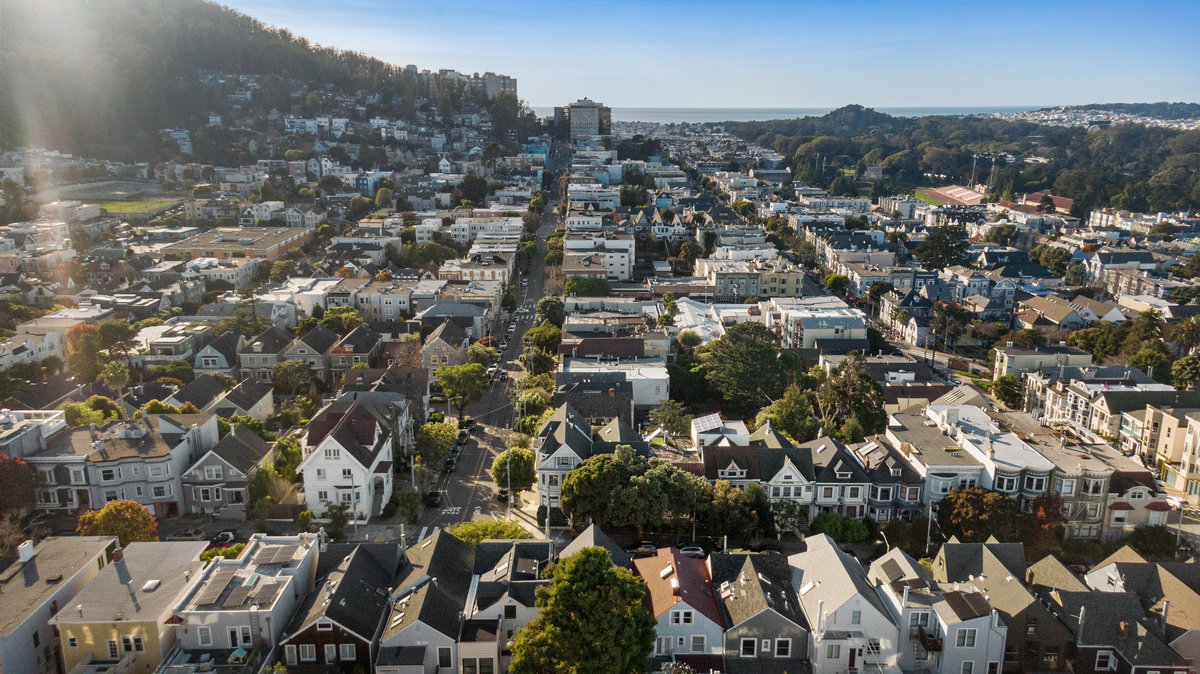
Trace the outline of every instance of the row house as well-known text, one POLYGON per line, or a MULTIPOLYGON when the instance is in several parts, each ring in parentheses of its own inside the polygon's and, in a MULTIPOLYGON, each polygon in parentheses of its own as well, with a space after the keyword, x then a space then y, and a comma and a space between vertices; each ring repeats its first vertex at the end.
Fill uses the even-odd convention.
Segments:
MULTIPOLYGON (((754 432, 741 437, 737 434, 723 435, 713 441, 697 446, 699 462, 692 464, 683 464, 684 468, 702 476, 709 481, 724 480, 741 489, 758 483, 772 501, 789 500, 808 505, 813 502, 815 486, 814 464, 806 446, 796 446, 768 422, 754 432)), ((699 418, 700 429, 715 415, 699 418)))
POLYGON ((866 518, 868 497, 871 481, 860 458, 842 443, 831 437, 821 437, 800 446, 811 451, 811 458, 815 474, 816 490, 813 503, 813 515, 828 512, 833 512, 857 519, 866 518))
POLYGON ((712 588, 713 583, 708 566, 704 560, 686 557, 675 547, 659 548, 654 556, 638 558, 632 562, 635 573, 643 579, 647 587, 645 602, 656 622, 655 629, 656 639, 651 655, 653 661, 668 662, 679 654, 699 655, 723 654, 725 622, 712 588))
POLYGON ((613 453, 619 445, 628 445, 637 453, 648 457, 649 448, 638 433, 622 418, 614 418, 603 426, 595 427, 569 404, 563 404, 557 408, 539 428, 533 442, 539 504, 548 508, 560 508, 561 485, 566 474, 592 455, 613 453))
POLYGON ((1171 487, 1183 493, 1188 503, 1195 505, 1200 504, 1200 412, 1191 411, 1186 414, 1186 428, 1184 442, 1177 461, 1169 460, 1170 457, 1162 456, 1158 468, 1160 478, 1171 487))
POLYGON ((900 453, 923 481, 922 488, 923 504, 929 509, 953 489, 979 486, 984 479, 985 470, 983 464, 972 455, 964 450, 957 440, 943 433, 936 420, 930 418, 921 409, 911 409, 891 414, 883 437, 889 446, 900 453))
POLYGON ((218 519, 241 521, 249 519, 251 503, 250 485, 256 472, 264 467, 272 455, 272 446, 243 424, 235 424, 229 433, 188 468, 181 479, 184 498, 184 512, 191 515, 209 515, 218 519))
POLYGON ((586 253, 603 255, 608 280, 622 282, 630 280, 636 256, 636 239, 628 234, 616 234, 606 233, 598 234, 569 232, 564 239, 564 253, 586 253))
POLYGON ((777 663, 786 666, 809 656, 810 626, 800 606, 796 589, 792 584, 792 569, 783 556, 770 554, 713 553, 707 560, 712 586, 725 625, 723 648, 726 665, 732 671, 740 671, 740 667, 777 663))

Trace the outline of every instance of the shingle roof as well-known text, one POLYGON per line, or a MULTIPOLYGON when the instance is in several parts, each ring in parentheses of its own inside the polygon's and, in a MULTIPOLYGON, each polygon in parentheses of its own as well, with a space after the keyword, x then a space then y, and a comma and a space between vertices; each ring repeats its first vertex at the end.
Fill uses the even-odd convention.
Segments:
POLYGON ((596 525, 592 523, 559 553, 559 558, 567 557, 587 547, 600 547, 607 552, 614 565, 626 568, 630 567, 630 558, 627 553, 596 525))
POLYGON ((334 332, 322 324, 318 324, 302 336, 298 338, 298 342, 305 344, 319 354, 326 354, 339 340, 339 336, 334 332))
POLYGON ((390 440, 389 412, 385 406, 363 401, 335 401, 317 413, 308 425, 307 445, 313 448, 330 435, 356 460, 363 466, 369 468, 378 454, 390 440))
POLYGON ((216 455, 247 476, 251 470, 270 453, 272 446, 247 427, 237 423, 231 428, 230 433, 220 440, 211 450, 216 455))
POLYGON ((258 380, 248 379, 241 382, 227 393, 222 402, 228 402, 243 410, 249 410, 264 397, 272 394, 273 389, 270 384, 258 380))
POLYGON ((792 571, 783 555, 765 554, 739 554, 713 553, 709 559, 712 571, 712 584, 725 615, 727 625, 732 628, 765 610, 772 610, 799 626, 808 630, 807 623, 798 603, 796 592, 792 585, 792 571))
POLYGON ((198 410, 203 410, 225 392, 223 384, 214 376, 207 374, 202 374, 176 392, 172 397, 181 404, 188 402, 192 403, 198 410))
POLYGON ((719 626, 724 627, 725 623, 715 598, 708 569, 705 561, 683 556, 676 547, 659 548, 655 556, 636 559, 632 562, 636 572, 647 584, 647 604, 653 615, 658 617, 681 600, 719 626), (664 571, 669 566, 672 571, 664 576, 664 571))
POLYGON ((286 330, 276 325, 272 326, 259 335, 247 341, 240 349, 239 353, 277 354, 284 350, 294 340, 294 336, 286 330), (255 349, 255 345, 261 345, 259 349, 255 349))
POLYGON ((373 543, 352 545, 330 545, 318 561, 318 572, 315 589, 297 611, 287 632, 294 635, 306 626, 322 618, 332 620, 368 641, 372 640, 388 608, 389 589, 393 587, 402 557, 398 544, 373 543))

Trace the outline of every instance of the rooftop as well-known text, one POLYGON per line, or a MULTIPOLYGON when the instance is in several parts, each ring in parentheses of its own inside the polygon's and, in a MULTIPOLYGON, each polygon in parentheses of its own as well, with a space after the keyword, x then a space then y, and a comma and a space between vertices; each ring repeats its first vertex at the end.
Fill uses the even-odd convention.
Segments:
POLYGON ((14 562, 0 574, 0 602, 5 607, 0 613, 0 636, 9 634, 30 616, 31 612, 46 603, 61 587, 60 583, 71 578, 96 556, 105 550, 116 546, 116 538, 99 536, 49 537, 34 546, 34 557, 28 563, 14 562))
POLYGON ((184 586, 197 576, 207 563, 199 560, 199 555, 207 546, 207 542, 136 542, 124 547, 123 558, 106 566, 93 581, 71 600, 72 606, 63 608, 51 621, 58 623, 71 624, 160 619, 172 608, 184 586))

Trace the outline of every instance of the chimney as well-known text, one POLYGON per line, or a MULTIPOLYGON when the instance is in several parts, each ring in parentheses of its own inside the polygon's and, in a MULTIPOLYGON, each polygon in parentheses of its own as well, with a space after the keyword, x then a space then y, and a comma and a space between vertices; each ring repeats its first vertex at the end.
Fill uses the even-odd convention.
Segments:
POLYGON ((1127 637, 1129 633, 1129 625, 1128 621, 1121 621, 1119 624, 1119 637, 1123 638, 1127 637))
POLYGON ((31 540, 26 540, 17 547, 20 563, 23 565, 31 561, 35 557, 34 542, 31 540))
POLYGON ((1165 633, 1167 625, 1168 615, 1170 605, 1170 600, 1164 600, 1164 604, 1162 614, 1162 629, 1165 633))
POLYGON ((903 589, 902 604, 902 608, 907 607, 910 589, 909 585, 906 584, 903 589))
POLYGON ((122 548, 117 548, 112 555, 112 562, 114 563, 122 561, 124 553, 122 548))

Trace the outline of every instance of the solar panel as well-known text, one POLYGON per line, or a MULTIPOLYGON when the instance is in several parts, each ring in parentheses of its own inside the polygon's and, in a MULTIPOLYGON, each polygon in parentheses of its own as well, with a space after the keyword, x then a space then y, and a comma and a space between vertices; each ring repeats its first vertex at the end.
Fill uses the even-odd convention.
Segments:
POLYGON ((277 582, 264 582, 258 586, 257 590, 254 595, 254 602, 261 606, 269 605, 274 600, 275 596, 284 584, 277 582))
POLYGON ((714 413, 693 419, 693 424, 698 432, 705 432, 721 428, 723 424, 719 413, 714 413))
POLYGON ((280 564, 285 564, 291 561, 299 547, 295 545, 288 546, 269 546, 265 548, 256 556, 255 563, 259 565, 280 564))
POLYGON ((223 603, 221 608, 231 608, 240 606, 245 603, 253 588, 247 587, 243 585, 234 588, 223 603))
POLYGON ((196 602, 197 606, 204 606, 215 604, 224 590, 237 571, 231 568, 225 569, 219 569, 213 574, 208 583, 197 597, 196 602))

